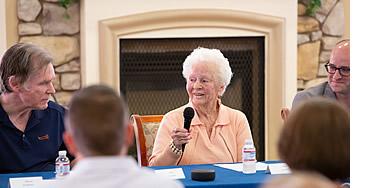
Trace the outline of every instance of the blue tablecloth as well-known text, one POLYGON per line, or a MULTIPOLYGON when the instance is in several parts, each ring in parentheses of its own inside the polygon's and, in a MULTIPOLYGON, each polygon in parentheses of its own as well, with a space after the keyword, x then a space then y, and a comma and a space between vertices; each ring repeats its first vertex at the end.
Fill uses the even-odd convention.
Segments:
MULTIPOLYGON (((185 179, 180 180, 187 188, 198 187, 200 188, 207 187, 213 188, 217 187, 236 188, 257 188, 270 177, 273 177, 266 171, 257 171, 256 174, 244 174, 244 173, 219 167, 209 164, 207 165, 198 165, 176 166, 170 166, 150 167, 153 169, 162 169, 177 168, 181 167, 183 170, 185 175, 185 179), (214 169, 216 174, 215 181, 209 181, 205 182, 197 181, 191 179, 191 169, 214 169)), ((266 163, 276 163, 271 161, 266 163)))
POLYGON ((50 179, 55 177, 55 174, 52 170, 52 172, 38 172, 20 173, 2 174, 0 174, 0 188, 8 188, 9 184, 9 178, 20 177, 29 177, 42 176, 44 180, 45 179, 50 179))
MULTIPOLYGON (((155 169, 182 168, 185 175, 185 179, 179 180, 188 188, 197 187, 201 188, 206 187, 214 188, 215 187, 221 187, 234 188, 238 187, 243 188, 255 188, 260 186, 269 177, 274 176, 269 174, 265 171, 257 171, 257 173, 248 175, 244 173, 222 168, 209 164, 206 165, 198 165, 176 166, 167 166, 152 167, 150 168, 155 169), (191 169, 214 169, 216 173, 215 181, 203 182, 191 180, 191 169)), ((45 179, 49 179, 54 178, 55 175, 54 172, 32 172, 30 173, 24 173, 4 174, 0 174, 0 188, 8 188, 9 178, 16 177, 28 177, 41 176, 45 179)), ((274 163, 278 161, 268 161, 267 163, 274 163)))

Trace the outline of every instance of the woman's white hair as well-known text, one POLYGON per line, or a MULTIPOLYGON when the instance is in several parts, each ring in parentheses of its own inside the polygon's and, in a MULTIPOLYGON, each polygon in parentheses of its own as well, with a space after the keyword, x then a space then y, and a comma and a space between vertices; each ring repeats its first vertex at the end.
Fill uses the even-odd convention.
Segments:
POLYGON ((228 59, 224 57, 220 50, 216 49, 210 49, 202 47, 197 47, 199 48, 194 49, 192 53, 186 58, 183 64, 183 69, 182 73, 185 79, 188 80, 192 70, 192 66, 195 64, 199 64, 199 63, 203 64, 207 63, 210 65, 215 65, 215 71, 213 76, 216 78, 218 82, 224 86, 222 93, 219 95, 223 95, 227 87, 230 83, 233 74, 230 67, 228 59))

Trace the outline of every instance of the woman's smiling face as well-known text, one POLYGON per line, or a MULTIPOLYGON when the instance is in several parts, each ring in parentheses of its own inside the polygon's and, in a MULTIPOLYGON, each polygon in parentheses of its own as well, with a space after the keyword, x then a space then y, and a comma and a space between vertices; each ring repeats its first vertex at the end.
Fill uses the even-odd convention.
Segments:
POLYGON ((192 67, 192 69, 187 81, 186 87, 190 100, 194 106, 204 106, 210 103, 215 103, 219 95, 223 90, 224 85, 219 83, 215 75, 216 69, 214 64, 195 63, 192 67))

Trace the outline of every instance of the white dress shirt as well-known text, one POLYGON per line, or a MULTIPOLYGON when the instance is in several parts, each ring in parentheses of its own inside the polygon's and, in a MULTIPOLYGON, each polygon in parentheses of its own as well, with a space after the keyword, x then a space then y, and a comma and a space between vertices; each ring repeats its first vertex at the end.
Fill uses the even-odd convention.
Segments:
POLYGON ((168 188, 182 188, 183 186, 180 182, 157 176, 153 171, 146 168, 140 168, 132 157, 89 157, 81 160, 77 163, 69 175, 63 179, 57 180, 49 183, 44 187, 65 188, 115 188, 119 187, 128 188, 149 187, 168 188))

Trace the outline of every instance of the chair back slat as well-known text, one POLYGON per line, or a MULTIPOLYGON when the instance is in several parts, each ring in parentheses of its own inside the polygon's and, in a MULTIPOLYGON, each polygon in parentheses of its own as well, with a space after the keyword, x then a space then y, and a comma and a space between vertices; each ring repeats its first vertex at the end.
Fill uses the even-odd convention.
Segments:
POLYGON ((133 122, 134 131, 136 139, 137 153, 138 162, 140 166, 148 166, 148 160, 152 152, 154 142, 158 128, 163 117, 163 115, 139 115, 135 114, 131 116, 131 118, 133 122))

